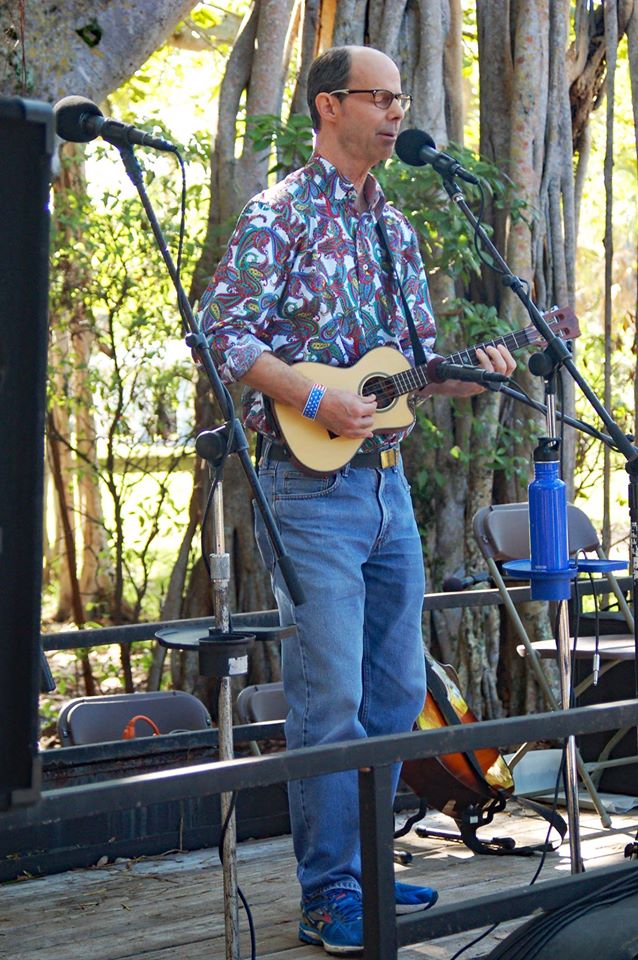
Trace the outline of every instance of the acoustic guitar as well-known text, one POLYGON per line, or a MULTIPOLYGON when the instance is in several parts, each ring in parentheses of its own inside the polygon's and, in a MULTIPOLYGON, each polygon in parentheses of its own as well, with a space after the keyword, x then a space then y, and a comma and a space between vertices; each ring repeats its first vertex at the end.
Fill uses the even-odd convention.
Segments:
MULTIPOLYGON (((475 750, 471 755, 461 753, 447 754, 432 758, 404 762, 401 773, 402 778, 418 796, 426 799, 429 806, 439 810, 460 823, 469 807, 475 811, 499 798, 513 794, 514 784, 510 771, 499 750, 493 747, 475 750)), ((477 723, 477 719, 461 693, 457 677, 451 665, 442 665, 426 653, 428 669, 428 688, 426 700, 415 725, 418 730, 438 729, 455 724, 477 723)))
MULTIPOLYGON (((410 428, 415 418, 413 394, 428 385, 427 363, 412 368, 407 359, 397 348, 382 346, 371 350, 351 367, 340 367, 314 362, 295 363, 295 369, 308 379, 310 384, 318 383, 328 387, 349 390, 363 396, 376 395, 377 405, 373 420, 373 432, 390 433, 410 428)), ((305 418, 293 407, 280 401, 272 401, 272 407, 281 434, 294 462, 308 473, 320 475, 335 472, 349 462, 361 445, 361 440, 335 435, 316 421, 305 418)), ((504 344, 511 352, 543 340, 533 324, 523 329, 463 350, 445 358, 452 363, 477 365, 477 349, 504 344)), ((564 340, 580 336, 578 321, 572 310, 563 307, 546 314, 545 318, 554 333, 564 340)))
MULTIPOLYGON (((495 814, 502 811, 510 798, 547 821, 558 834, 560 844, 566 835, 567 825, 555 809, 546 808, 532 800, 514 795, 514 784, 510 769, 497 748, 482 748, 471 752, 446 754, 403 762, 400 776, 420 800, 420 809, 395 836, 403 836, 424 815, 428 807, 440 811, 455 820, 459 834, 423 826, 415 828, 418 836, 462 840, 474 853, 485 854, 527 856, 554 848, 546 839, 545 843, 517 847, 512 838, 495 837, 490 840, 479 838, 476 829, 491 823, 495 814)), ((422 710, 415 724, 415 729, 426 730, 479 722, 461 693, 457 675, 451 666, 440 664, 426 651, 427 671, 427 696, 422 710)))

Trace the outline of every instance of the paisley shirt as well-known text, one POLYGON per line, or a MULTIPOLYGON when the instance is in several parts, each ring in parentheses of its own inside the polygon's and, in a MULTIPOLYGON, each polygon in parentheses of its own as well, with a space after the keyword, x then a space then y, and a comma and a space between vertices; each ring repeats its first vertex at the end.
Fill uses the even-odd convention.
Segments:
MULTIPOLYGON (((325 159, 315 154, 308 164, 250 201, 241 215, 223 257, 201 301, 200 324, 207 337, 222 378, 228 383, 241 379, 265 350, 288 363, 307 361, 350 367, 370 349, 384 345, 399 348, 413 365, 412 348, 397 281, 375 229, 376 219, 383 214, 395 262, 426 358, 432 354, 435 327, 425 274, 414 229, 403 215, 386 201, 376 179, 369 174, 363 191, 369 208, 360 214, 356 212, 356 188, 325 159)), ((261 394, 248 388, 244 396, 245 425, 275 439, 278 432, 261 394)), ((362 445, 364 451, 399 441, 406 431, 392 435, 376 436, 362 445)))

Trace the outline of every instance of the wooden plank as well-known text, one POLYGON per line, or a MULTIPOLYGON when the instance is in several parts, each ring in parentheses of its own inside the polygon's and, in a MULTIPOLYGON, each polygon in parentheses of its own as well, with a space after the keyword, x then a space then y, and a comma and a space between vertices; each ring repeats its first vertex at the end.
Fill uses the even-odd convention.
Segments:
MULTIPOLYGON (((0 958, 19 960, 173 960, 221 960, 225 955, 221 868, 215 851, 204 850, 108 864, 102 867, 3 885, 0 901, 0 958)), ((271 840, 245 842, 238 848, 238 877, 254 915, 259 960, 311 960, 323 955, 315 947, 298 943, 298 892, 291 841, 287 836, 271 840)), ((434 839, 421 839, 414 832, 397 844, 413 853, 412 864, 396 867, 397 876, 408 882, 420 882, 437 887, 445 904, 495 892, 505 892, 530 882, 539 858, 475 856, 462 845, 434 839)), ((634 839, 636 816, 615 817, 613 830, 603 830, 595 814, 584 811, 581 817, 582 850, 588 869, 622 861, 624 845, 634 839)), ((511 806, 483 834, 515 837, 518 845, 543 841, 547 829, 544 822, 511 806)), ((400 949, 401 960, 447 960, 479 933, 474 931, 400 949)), ((568 849, 567 845, 548 857, 541 879, 555 879, 570 872, 568 849)), ((500 927, 473 950, 485 954, 523 921, 513 921, 500 927)), ((249 957, 249 939, 245 914, 240 910, 242 957, 249 957)), ((438 814, 427 819, 429 825, 450 828, 450 822, 438 814)))

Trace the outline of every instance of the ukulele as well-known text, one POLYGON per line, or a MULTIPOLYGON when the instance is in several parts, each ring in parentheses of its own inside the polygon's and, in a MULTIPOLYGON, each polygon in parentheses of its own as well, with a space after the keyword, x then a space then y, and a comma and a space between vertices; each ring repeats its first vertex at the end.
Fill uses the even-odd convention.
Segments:
MULTIPOLYGON (((329 387, 349 390, 363 396, 376 395, 377 407, 373 419, 373 432, 388 433, 409 428, 415 420, 414 401, 410 395, 428 385, 427 363, 412 367, 404 355, 395 347, 383 346, 371 350, 351 367, 340 367, 314 362, 301 362, 294 365, 296 370, 308 379, 310 384, 316 383, 329 387)), ((361 440, 335 435, 315 420, 309 420, 293 407, 280 401, 272 401, 272 407, 280 432, 294 462, 307 473, 321 475, 335 472, 350 461, 361 445, 361 440)), ((476 350, 504 344, 511 352, 542 340, 536 328, 530 325, 521 330, 463 350, 446 358, 450 362, 475 366, 477 362, 476 350)), ((571 309, 561 308, 546 314, 545 318, 554 333, 564 339, 577 338, 580 334, 578 320, 571 309)))

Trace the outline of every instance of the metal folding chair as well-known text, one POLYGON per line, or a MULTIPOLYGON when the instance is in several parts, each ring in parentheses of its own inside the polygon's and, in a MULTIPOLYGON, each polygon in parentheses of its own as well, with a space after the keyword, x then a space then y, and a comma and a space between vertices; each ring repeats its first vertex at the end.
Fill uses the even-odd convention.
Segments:
POLYGON ((203 703, 194 695, 181 691, 159 691, 77 698, 66 704, 60 713, 57 722, 58 733, 62 746, 71 746, 119 740, 123 739, 125 729, 129 727, 131 739, 155 735, 155 727, 161 735, 188 730, 210 729, 211 717, 203 703), (135 724, 131 722, 136 718, 141 718, 135 724))
POLYGON ((236 705, 239 718, 244 723, 256 723, 277 720, 285 720, 288 712, 288 705, 283 690, 283 684, 280 680, 268 683, 253 685, 243 688, 237 696, 236 705))
MULTIPOLYGON (((531 641, 520 616, 510 596, 499 566, 502 562, 527 558, 530 554, 528 503, 484 506, 475 515, 473 521, 474 536, 485 560, 492 579, 498 589, 521 644, 516 648, 519 654, 528 658, 549 710, 557 710, 559 706, 542 665, 542 659, 557 658, 556 641, 531 641)), ((599 643, 602 675, 623 660, 634 659, 633 616, 613 572, 607 571, 603 574, 607 579, 610 593, 615 595, 629 632, 625 634, 600 636, 599 643)), ((606 559, 596 531, 584 512, 572 504, 568 504, 568 535, 570 556, 577 557, 592 553, 600 560, 606 559)), ((578 752, 577 759, 579 773, 605 826, 611 826, 611 821, 598 793, 589 771, 578 752)), ((582 659, 593 656, 593 637, 578 638, 574 656, 582 659)), ((603 751, 606 757, 626 731, 618 731, 603 751)), ((513 767, 529 749, 530 744, 523 744, 509 763, 513 767)), ((594 682, 591 673, 575 689, 576 697, 594 682)), ((588 765, 595 770, 596 763, 588 765)))
MULTIPOLYGON (((246 724, 280 720, 284 721, 288 713, 288 704, 284 694, 282 681, 274 681, 267 683, 248 686, 238 692, 236 703, 237 714, 241 722, 246 724)), ((249 742, 251 753, 256 756, 260 755, 261 751, 257 742, 253 740, 249 742)))

